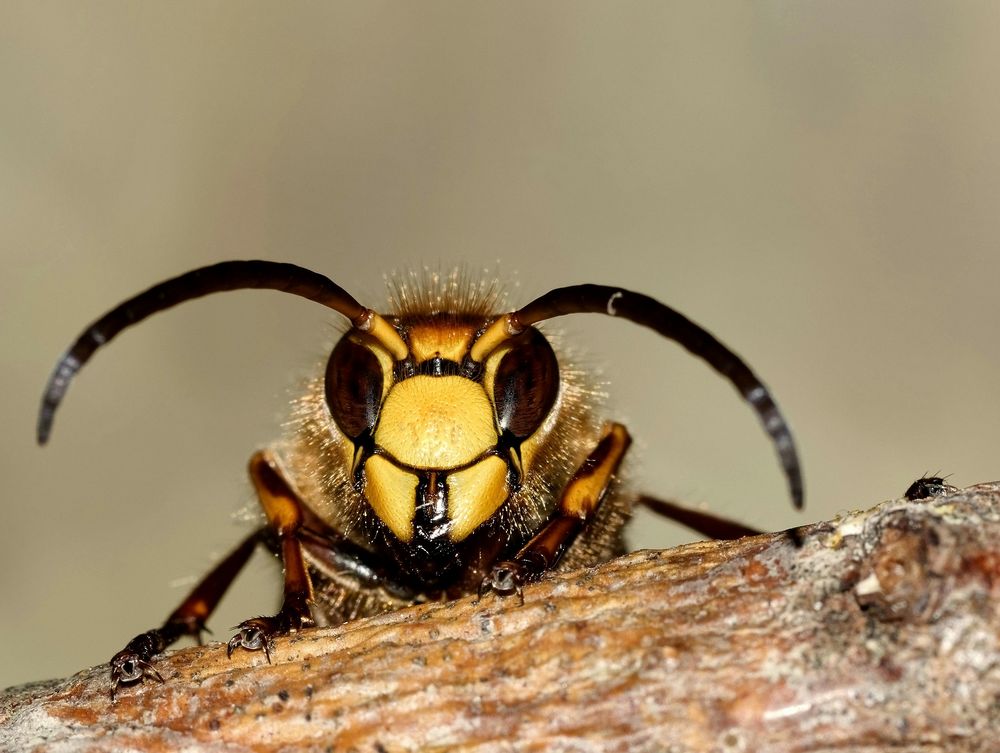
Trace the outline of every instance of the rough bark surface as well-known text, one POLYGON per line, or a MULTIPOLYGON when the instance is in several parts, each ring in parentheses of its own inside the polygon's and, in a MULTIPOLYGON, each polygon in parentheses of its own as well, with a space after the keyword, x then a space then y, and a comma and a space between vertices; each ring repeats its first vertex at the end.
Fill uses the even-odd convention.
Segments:
POLYGON ((278 640, 270 666, 260 654, 239 653, 229 661, 221 644, 169 652, 157 664, 167 682, 124 688, 112 705, 106 664, 65 679, 15 688, 0 694, 0 750, 275 751, 551 751, 1000 751, 1000 482, 921 502, 898 501, 785 533, 636 553, 603 566, 554 576, 524 590, 525 601, 488 597, 418 607, 278 640))

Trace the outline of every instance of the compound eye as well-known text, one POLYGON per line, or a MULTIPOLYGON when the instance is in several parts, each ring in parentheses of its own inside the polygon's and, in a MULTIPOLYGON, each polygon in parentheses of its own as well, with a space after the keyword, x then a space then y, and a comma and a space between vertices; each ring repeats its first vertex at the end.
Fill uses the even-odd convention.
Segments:
POLYGON ((371 349, 355 341, 349 336, 344 336, 333 349, 327 365, 325 379, 325 390, 326 402, 335 421, 343 433, 353 440, 374 427, 377 420, 382 393, 384 377, 378 358, 371 349))
POLYGON ((504 354, 497 368, 493 383, 494 402, 501 430, 506 430, 519 439, 525 439, 537 430, 550 411, 558 395, 559 381, 558 363, 550 344, 538 330, 531 328, 511 341, 512 348, 504 354))

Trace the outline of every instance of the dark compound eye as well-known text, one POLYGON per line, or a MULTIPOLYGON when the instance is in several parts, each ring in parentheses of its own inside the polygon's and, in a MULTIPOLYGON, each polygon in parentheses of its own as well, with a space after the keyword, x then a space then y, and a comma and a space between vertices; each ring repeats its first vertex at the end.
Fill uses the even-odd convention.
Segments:
POLYGON ((531 328, 511 341, 513 346, 502 358, 495 375, 493 388, 495 404, 500 428, 520 439, 526 438, 536 431, 550 411, 558 395, 559 381, 558 365, 554 352, 545 337, 536 329, 531 328))
POLYGON ((338 343, 332 352, 327 365, 325 380, 325 392, 327 404, 336 423, 346 436, 355 439, 374 426, 378 415, 384 378, 378 358, 369 348, 356 342, 349 336, 345 336, 338 343))

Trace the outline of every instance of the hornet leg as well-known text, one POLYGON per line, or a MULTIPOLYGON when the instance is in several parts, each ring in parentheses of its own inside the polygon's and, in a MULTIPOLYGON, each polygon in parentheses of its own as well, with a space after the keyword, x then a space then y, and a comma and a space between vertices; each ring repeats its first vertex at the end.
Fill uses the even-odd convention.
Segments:
POLYGON ((611 424, 605 434, 574 475, 561 494, 559 506, 554 516, 511 560, 496 563, 480 585, 480 595, 489 589, 502 596, 517 593, 523 603, 522 584, 538 579, 545 572, 554 568, 579 533, 592 518, 605 496, 613 478, 631 442, 631 438, 623 425, 611 424))
POLYGON ((135 637, 111 659, 111 695, 113 701, 119 685, 132 683, 149 677, 162 682, 162 678, 152 664, 152 658, 164 650, 181 637, 190 635, 201 641, 201 634, 208 618, 251 555, 257 543, 261 541, 263 530, 258 530, 249 536, 223 560, 204 577, 159 628, 152 629, 135 637))

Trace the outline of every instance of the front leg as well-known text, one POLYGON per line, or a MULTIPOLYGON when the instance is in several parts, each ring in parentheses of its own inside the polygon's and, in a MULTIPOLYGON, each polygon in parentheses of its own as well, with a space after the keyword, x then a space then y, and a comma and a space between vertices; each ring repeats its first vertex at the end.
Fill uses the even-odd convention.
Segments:
POLYGON ((249 536, 202 579, 160 627, 138 635, 111 659, 111 696, 114 701, 119 685, 133 683, 149 678, 162 682, 163 678, 152 664, 153 657, 184 636, 193 636, 201 643, 201 634, 208 618, 236 576, 249 559, 262 534, 260 529, 249 536))
POLYGON ((284 570, 284 595, 281 609, 275 615, 252 618, 241 623, 237 632, 227 644, 227 653, 231 656, 236 649, 263 650, 268 663, 274 637, 284 635, 314 624, 310 608, 312 600, 312 586, 304 558, 300 534, 304 517, 302 501, 283 476, 274 457, 268 451, 259 451, 250 459, 249 473, 267 519, 268 528, 278 538, 284 570))
POLYGON ((563 490, 556 513, 545 525, 517 554, 513 559, 496 563, 481 584, 479 590, 480 597, 489 589, 502 596, 517 593, 523 604, 522 585, 537 579, 545 572, 553 569, 580 532, 593 517, 605 496, 616 472, 631 442, 631 438, 623 425, 615 423, 610 426, 605 434, 563 490))

